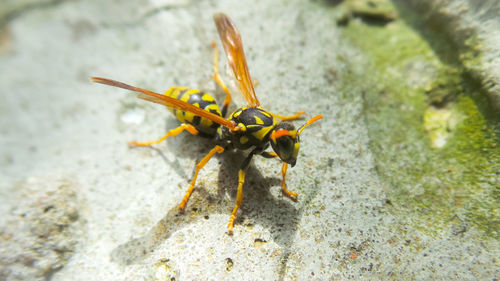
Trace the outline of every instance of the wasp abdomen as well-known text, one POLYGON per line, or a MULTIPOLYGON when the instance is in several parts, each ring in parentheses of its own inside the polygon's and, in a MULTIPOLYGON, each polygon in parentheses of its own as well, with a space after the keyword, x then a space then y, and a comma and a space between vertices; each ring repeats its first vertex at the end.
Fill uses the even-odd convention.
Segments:
MULTIPOLYGON (((222 116, 220 109, 215 100, 211 95, 196 89, 191 89, 187 87, 172 87, 165 92, 165 95, 188 103, 203 109, 219 116, 222 116)), ((202 135, 213 136, 215 135, 217 129, 220 125, 206 118, 198 116, 192 113, 173 108, 168 108, 176 117, 180 122, 193 125, 202 135)))

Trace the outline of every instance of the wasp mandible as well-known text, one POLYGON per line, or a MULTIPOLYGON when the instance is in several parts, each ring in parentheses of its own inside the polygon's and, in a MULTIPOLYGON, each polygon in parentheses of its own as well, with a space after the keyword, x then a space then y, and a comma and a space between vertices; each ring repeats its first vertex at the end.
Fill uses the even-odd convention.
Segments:
POLYGON ((282 162, 282 192, 293 200, 297 199, 298 194, 287 189, 285 179, 287 168, 289 164, 293 167, 296 163, 300 145, 300 135, 307 126, 322 118, 321 114, 310 119, 297 130, 293 124, 285 121, 296 119, 305 112, 299 112, 290 116, 283 116, 277 115, 263 109, 255 93, 253 81, 249 73, 240 34, 238 30, 226 14, 220 13, 214 14, 214 20, 225 51, 228 63, 232 69, 240 89, 248 105, 234 111, 230 116, 226 118, 228 107, 231 101, 231 95, 227 87, 220 77, 218 70, 218 52, 215 42, 211 43, 214 50, 214 73, 213 78, 226 94, 221 111, 212 95, 198 90, 185 87, 173 87, 167 90, 164 95, 106 78, 96 77, 90 78, 94 82, 138 92, 138 98, 167 106, 181 123, 179 127, 171 130, 164 136, 156 141, 144 142, 130 142, 130 146, 147 146, 161 142, 167 138, 178 135, 185 130, 192 134, 212 138, 216 144, 201 161, 197 163, 195 173, 184 197, 179 205, 179 211, 183 212, 194 189, 197 177, 199 172, 215 153, 221 154, 226 150, 238 149, 251 151, 241 164, 238 174, 238 182, 236 202, 228 222, 228 234, 232 236, 235 217, 239 207, 242 203, 243 195, 243 185, 245 181, 246 171, 254 155, 258 155, 268 158, 279 158, 282 162), (274 152, 266 151, 270 144, 274 152))

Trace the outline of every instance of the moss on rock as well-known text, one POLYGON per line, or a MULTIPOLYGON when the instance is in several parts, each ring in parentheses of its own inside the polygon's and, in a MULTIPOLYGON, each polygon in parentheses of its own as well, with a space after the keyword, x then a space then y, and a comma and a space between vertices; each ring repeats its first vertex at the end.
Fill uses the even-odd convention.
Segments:
POLYGON ((365 112, 372 148, 376 158, 378 172, 386 185, 388 198, 394 212, 423 231, 431 233, 458 222, 466 228, 472 226, 482 231, 484 235, 500 239, 498 204, 500 193, 498 182, 500 167, 500 151, 495 133, 495 122, 488 122, 488 110, 483 101, 479 84, 472 82, 459 61, 443 61, 436 51, 442 52, 452 48, 446 40, 428 42, 434 37, 425 38, 420 35, 426 31, 413 29, 403 19, 397 19, 384 26, 371 25, 359 20, 351 20, 344 30, 346 37, 366 55, 371 63, 365 66, 362 72, 353 71, 346 80, 359 85, 364 94, 365 112))

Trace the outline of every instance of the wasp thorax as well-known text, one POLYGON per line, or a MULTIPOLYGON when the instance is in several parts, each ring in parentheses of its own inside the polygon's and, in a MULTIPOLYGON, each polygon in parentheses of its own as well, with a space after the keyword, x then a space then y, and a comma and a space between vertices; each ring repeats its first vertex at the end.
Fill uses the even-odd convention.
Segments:
POLYGON ((273 150, 277 153, 281 160, 289 164, 293 167, 295 165, 297 157, 299 150, 299 136, 295 127, 293 124, 285 122, 281 122, 272 131, 270 139, 273 150))

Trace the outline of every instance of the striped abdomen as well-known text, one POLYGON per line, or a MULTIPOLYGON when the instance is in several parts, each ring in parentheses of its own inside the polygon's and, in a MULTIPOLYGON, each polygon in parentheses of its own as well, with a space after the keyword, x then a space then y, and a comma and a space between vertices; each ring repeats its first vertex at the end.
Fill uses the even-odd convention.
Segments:
MULTIPOLYGON (((187 87, 173 87, 164 92, 165 95, 188 103, 203 109, 217 115, 221 116, 221 112, 214 98, 208 94, 196 89, 190 89, 187 87)), ((168 108, 176 117, 180 122, 193 125, 202 135, 210 136, 214 136, 217 129, 220 125, 208 119, 196 115, 192 113, 179 110, 175 108, 168 108)))

